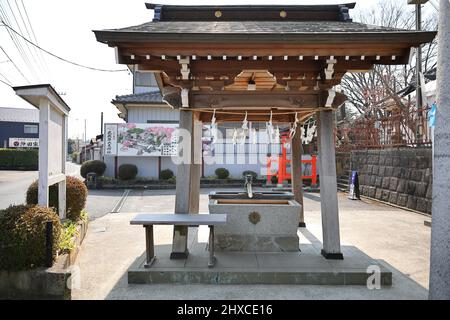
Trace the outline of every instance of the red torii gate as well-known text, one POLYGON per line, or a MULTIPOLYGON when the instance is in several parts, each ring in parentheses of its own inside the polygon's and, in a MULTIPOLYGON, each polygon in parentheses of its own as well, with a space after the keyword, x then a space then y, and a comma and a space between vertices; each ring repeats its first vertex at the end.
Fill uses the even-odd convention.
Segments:
MULTIPOLYGON (((287 134, 282 134, 281 139, 281 144, 282 152, 277 159, 272 159, 272 156, 267 158, 267 184, 271 184, 271 180, 272 176, 278 176, 278 184, 283 184, 283 181, 291 179, 291 173, 287 172, 287 166, 292 162, 287 157, 287 151, 286 144, 289 138, 287 134), (278 163, 278 172, 273 175, 271 168, 273 163, 278 163)), ((311 185, 317 185, 317 155, 312 155, 311 160, 301 160, 302 164, 311 164, 311 175, 304 175, 302 172, 302 179, 311 179, 311 185)))

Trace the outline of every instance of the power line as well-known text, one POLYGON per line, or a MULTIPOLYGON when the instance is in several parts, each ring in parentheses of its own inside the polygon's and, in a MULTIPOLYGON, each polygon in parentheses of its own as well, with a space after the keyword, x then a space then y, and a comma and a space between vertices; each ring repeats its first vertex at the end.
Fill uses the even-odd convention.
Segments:
POLYGON ((0 72, 0 76, 4 78, 10 85, 11 83, 11 81, 4 75, 0 72))
MULTIPOLYGON (((22 28, 21 28, 12 6, 11 5, 9 1, 10 0, 5 0, 8 2, 6 2, 8 6, 14 20, 19 30, 19 34, 21 34, 23 33, 22 28)), ((40 80, 40 78, 34 67, 34 66, 29 59, 28 53, 27 52, 26 54, 24 49, 25 56, 28 62, 29 66, 28 66, 35 77, 36 79, 40 80)), ((30 53, 35 64, 37 64, 36 58, 35 57, 32 52, 27 42, 26 44, 26 47, 29 53, 30 53)))
MULTIPOLYGON (((20 55, 22 59, 29 69, 30 71, 31 69, 29 60, 28 60, 18 39, 16 34, 12 33, 8 28, 7 30, 8 34, 13 42, 20 55)), ((2 4, 0 1, 0 16, 4 17, 4 18, 9 24, 9 19, 5 9, 4 9, 2 4)))
POLYGON ((0 46, 0 48, 3 52, 7 58, 13 65, 16 69, 27 82, 30 83, 30 82, 25 76, 15 63, 10 57, 2 46, 0 46))
POLYGON ((12 88, 12 85, 0 79, 0 83, 1 82, 8 86, 12 88))
MULTIPOLYGON (((17 0, 15 0, 15 5, 19 14, 21 20, 27 34, 28 38, 33 39, 31 36, 29 29, 22 13, 22 11, 19 5, 17 0)), ((40 52, 35 47, 31 47, 30 52, 33 51, 36 55, 37 56, 33 55, 33 58, 36 63, 37 63, 41 70, 41 71, 45 72, 44 69, 44 65, 41 59, 40 58, 40 52)), ((29 48, 30 46, 27 42, 27 47, 29 48)))
MULTIPOLYGON (((27 20, 30 27, 31 32, 33 36, 34 42, 38 45, 39 45, 33 26, 30 19, 24 2, 22 1, 24 0, 20 0, 21 3, 24 10, 25 16, 27 20)), ((41 51, 37 50, 35 51, 39 52, 39 57, 43 64, 45 69, 46 69, 47 73, 49 73, 49 69, 46 61, 41 51)))
POLYGON ((50 52, 31 41, 19 33, 7 24, 1 18, 0 20, 4 26, 23 39, 27 42, 46 53, 60 60, 73 65, 91 70, 97 71, 108 72, 128 72, 128 70, 126 69, 103 69, 87 66, 68 60, 50 52))

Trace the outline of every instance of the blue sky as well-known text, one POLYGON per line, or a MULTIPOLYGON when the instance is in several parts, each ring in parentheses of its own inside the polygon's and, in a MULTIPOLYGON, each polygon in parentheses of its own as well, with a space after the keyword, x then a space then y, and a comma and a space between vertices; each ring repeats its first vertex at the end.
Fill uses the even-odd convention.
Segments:
MULTIPOLYGON (((153 12, 145 8, 145 0, 80 0, 76 1, 60 0, 0 0, 0 3, 7 12, 10 4, 25 34, 26 29, 23 25, 15 3, 19 3, 22 15, 25 14, 20 2, 23 1, 40 46, 62 57, 82 64, 105 69, 123 69, 124 66, 116 65, 113 50, 105 45, 97 42, 91 30, 124 27, 138 24, 152 20, 153 12)), ((87 118, 88 138, 100 133, 100 112, 104 112, 105 122, 118 122, 117 111, 110 101, 117 95, 132 93, 132 78, 127 72, 117 73, 105 73, 86 70, 67 64, 45 54, 40 57, 33 48, 29 54, 30 65, 25 64, 4 27, 0 26, 0 44, 32 84, 41 83, 51 83, 63 97, 72 109, 69 124, 69 137, 82 136, 85 117, 87 118), (42 66, 41 60, 45 60, 46 67, 42 66)), ((26 85, 27 83, 13 66, 0 50, 0 72, 14 85, 26 85)), ((12 89, 0 82, 0 107, 30 107, 27 103, 16 97, 12 89)), ((167 0, 154 2, 168 4, 212 4, 223 5, 244 3, 238 0, 220 1, 173 1, 167 0)), ((275 3, 280 4, 326 4, 352 2, 328 0, 304 1, 299 0, 293 1, 286 0, 275 3)), ((357 9, 352 11, 352 16, 357 17, 357 11, 375 6, 380 0, 358 0, 357 9)), ((275 2, 262 0, 254 1, 246 0, 244 4, 272 4, 275 2)), ((431 6, 427 4, 426 9, 430 10, 431 6)), ((14 24, 11 13, 10 18, 14 24)))

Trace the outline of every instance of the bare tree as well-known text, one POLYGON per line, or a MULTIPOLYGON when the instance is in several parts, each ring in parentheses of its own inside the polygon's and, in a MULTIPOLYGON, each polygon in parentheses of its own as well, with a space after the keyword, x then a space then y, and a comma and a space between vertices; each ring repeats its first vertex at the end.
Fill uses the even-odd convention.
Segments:
MULTIPOLYGON (((342 89, 348 98, 348 103, 359 115, 343 118, 338 124, 338 142, 355 145, 355 139, 361 139, 361 144, 384 143, 388 141, 393 144, 400 144, 407 140, 412 141, 418 134, 425 135, 426 117, 423 117, 423 111, 415 109, 415 102, 408 98, 404 98, 406 90, 411 89, 411 84, 415 84, 416 67, 414 58, 409 65, 402 66, 376 65, 372 71, 365 73, 349 73, 344 76, 341 85, 342 89), (350 127, 359 127, 353 139, 347 134, 350 127), (422 129, 417 129, 419 122, 422 129), (395 123, 388 120, 395 119, 395 123), (367 133, 368 137, 364 138, 367 133)), ((383 26, 389 28, 414 30, 415 26, 415 11, 403 1, 386 0, 380 2, 373 9, 362 11, 357 19, 362 23, 383 26)), ((422 46, 422 65, 424 74, 430 73, 436 67, 437 57, 437 39, 431 43, 422 46)), ((425 18, 422 26, 424 30, 437 30, 437 14, 431 14, 425 18)))
MULTIPOLYGON (((361 115, 369 116, 383 115, 387 104, 392 104, 392 100, 402 108, 406 107, 400 98, 404 89, 414 82, 416 71, 416 66, 414 60, 410 65, 402 66, 390 66, 376 65, 372 71, 367 73, 355 73, 347 74, 343 79, 341 86, 343 90, 349 98, 349 104, 355 108, 361 115)), ((406 29, 410 30, 415 29, 415 16, 414 9, 412 9, 403 2, 392 0, 387 1, 380 1, 376 8, 366 11, 361 12, 358 20, 363 23, 373 25, 379 25, 390 28, 402 29, 406 29)), ((436 40, 431 43, 424 45, 422 60, 424 74, 426 74, 436 67, 437 55, 437 42, 436 40)), ((426 18, 422 25, 424 30, 437 30, 437 16, 434 14, 426 18)))

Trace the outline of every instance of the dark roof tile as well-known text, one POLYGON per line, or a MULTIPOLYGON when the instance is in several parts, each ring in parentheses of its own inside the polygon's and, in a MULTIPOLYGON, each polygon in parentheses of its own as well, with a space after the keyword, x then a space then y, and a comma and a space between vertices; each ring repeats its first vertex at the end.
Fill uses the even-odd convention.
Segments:
POLYGON ((137 94, 124 95, 120 96, 116 96, 116 98, 111 102, 114 104, 118 103, 123 104, 129 104, 133 103, 138 104, 165 104, 162 100, 162 96, 160 92, 159 91, 155 91, 153 92, 149 92, 137 94))

